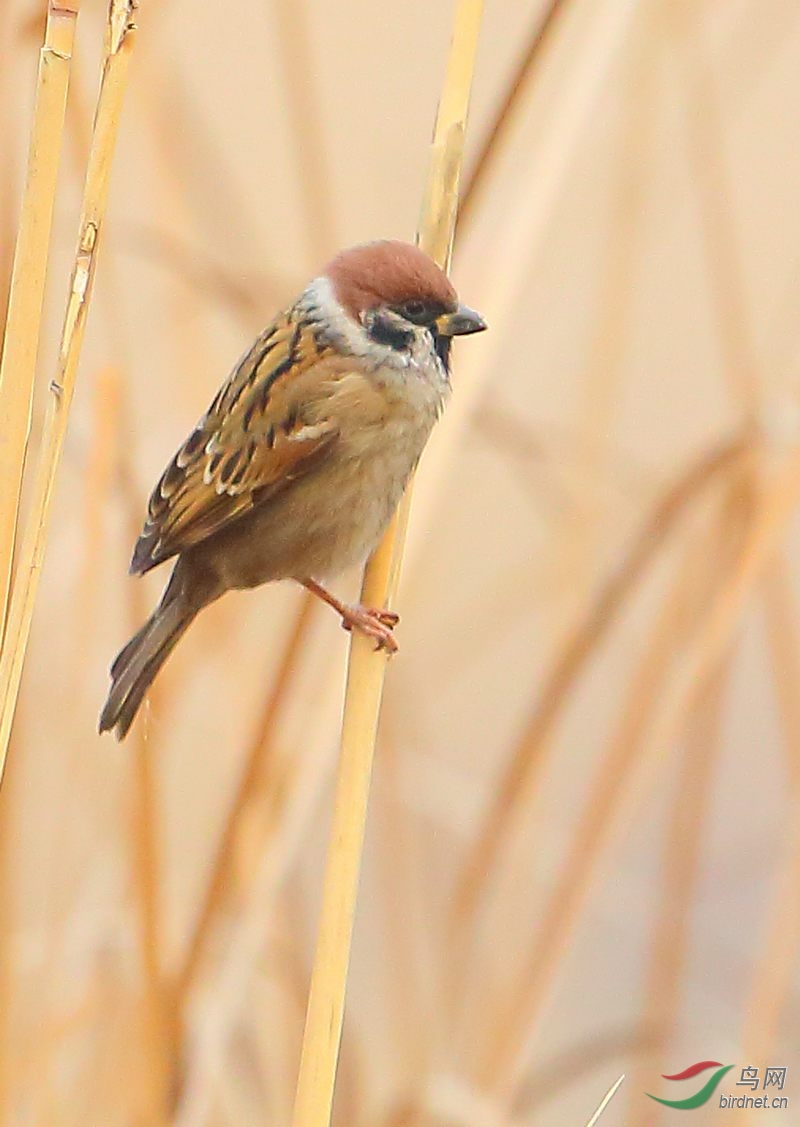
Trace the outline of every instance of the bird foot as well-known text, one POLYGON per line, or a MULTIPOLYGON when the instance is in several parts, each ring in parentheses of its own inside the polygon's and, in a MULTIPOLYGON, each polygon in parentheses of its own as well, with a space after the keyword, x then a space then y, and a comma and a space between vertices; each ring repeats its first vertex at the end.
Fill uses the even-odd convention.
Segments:
POLYGON ((399 615, 392 611, 372 608, 359 604, 345 607, 342 616, 342 625, 345 630, 355 629, 366 636, 376 640, 376 650, 385 649, 390 655, 398 651, 398 645, 393 634, 393 629, 399 621, 399 615))

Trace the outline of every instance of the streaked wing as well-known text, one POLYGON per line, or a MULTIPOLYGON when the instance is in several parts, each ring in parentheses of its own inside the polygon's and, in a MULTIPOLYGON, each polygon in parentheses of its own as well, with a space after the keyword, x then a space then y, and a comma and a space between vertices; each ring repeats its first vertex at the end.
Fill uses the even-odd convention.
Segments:
POLYGON ((150 497, 147 519, 133 554, 131 573, 141 573, 209 537, 251 509, 256 503, 277 493, 319 461, 336 441, 338 430, 335 420, 324 413, 325 397, 309 395, 312 386, 324 381, 330 350, 318 345, 313 333, 297 311, 291 308, 262 333, 215 397, 209 409, 167 467, 150 497))

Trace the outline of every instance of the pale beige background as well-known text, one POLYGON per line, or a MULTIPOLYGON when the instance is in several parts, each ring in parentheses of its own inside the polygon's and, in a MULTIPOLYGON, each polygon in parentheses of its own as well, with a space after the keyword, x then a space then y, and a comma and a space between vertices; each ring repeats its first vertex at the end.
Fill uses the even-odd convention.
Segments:
MULTIPOLYGON (((721 687, 720 736, 704 819, 675 1033, 649 1062, 642 1035, 653 936, 665 898, 660 856, 677 791, 683 728, 641 754, 595 875, 531 1031, 531 1071, 513 1115, 476 1076, 497 1021, 492 1006, 523 972, 597 766, 679 562, 673 546, 708 534, 703 506, 658 559, 574 692, 527 814, 503 863, 455 1024, 446 1021, 442 991, 452 954, 443 923, 465 853, 564 633, 623 555, 661 488, 750 417, 762 427, 759 470, 765 473, 798 441, 800 165, 800 8, 791 0, 568 0, 460 237, 452 273, 464 299, 484 313, 493 331, 456 348, 453 407, 422 469, 403 595, 400 657, 391 666, 353 959, 339 1115, 341 1123, 583 1124, 620 1071, 630 1078, 603 1122, 644 1126, 678 1119, 642 1096, 642 1087, 699 1059, 754 1064, 753 999, 779 964, 765 949, 772 921, 790 961, 764 1064, 787 1065, 790 1112, 693 1111, 692 1124, 793 1124, 800 1108, 800 1013, 795 962, 800 865, 791 869, 800 746, 783 738, 759 584, 747 599, 721 687)), ((152 482, 249 339, 337 246, 378 236, 413 236, 451 21, 451 3, 143 1, 103 249, 3 799, 3 929, 6 942, 4 1123, 113 1125, 154 1121, 137 1094, 147 1074, 130 830, 140 747, 94 736, 109 661, 162 582, 125 577, 135 522, 109 441, 131 473, 129 491, 141 514, 152 482)), ((190 1000, 186 1083, 173 1119, 180 1124, 286 1123, 315 924, 346 644, 333 616, 319 611, 273 750, 273 765, 238 837, 235 891, 190 1000)), ((204 615, 170 664, 152 713, 159 954, 166 975, 179 968, 219 834, 299 595, 280 587, 227 599, 204 615)), ((77 213, 82 160, 96 84, 102 5, 87 0, 81 19, 41 361, 41 388, 52 372, 77 213)), ((20 194, 40 23, 31 0, 6 0, 0 10, 1 184, 3 275, 20 194)), ((476 79, 466 167, 470 170, 543 6, 531 0, 488 0, 476 79)), ((783 558, 796 588, 799 546, 790 539, 783 558)), ((788 617, 783 642, 791 650, 798 623, 788 617)))

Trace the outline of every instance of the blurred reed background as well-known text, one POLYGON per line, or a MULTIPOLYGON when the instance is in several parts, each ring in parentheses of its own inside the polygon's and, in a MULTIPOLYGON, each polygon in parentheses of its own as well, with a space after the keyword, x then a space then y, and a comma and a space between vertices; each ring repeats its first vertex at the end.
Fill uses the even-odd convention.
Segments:
MULTIPOLYGON (((676 1117, 644 1095, 696 1059, 787 1067, 788 1111, 696 1110, 692 1123, 790 1125, 800 1099, 797 950, 800 939, 800 645, 797 505, 800 500, 798 249, 800 8, 791 0, 488 0, 479 55, 453 277, 465 299, 484 313, 493 330, 456 352, 454 399, 419 472, 401 599, 400 655, 390 666, 362 880, 336 1104, 336 1123, 415 1127, 584 1124, 618 1074, 628 1076, 602 1122, 654 1127, 676 1117)), ((27 1126, 290 1123, 335 767, 346 641, 335 620, 287 586, 229 597, 203 614, 167 666, 133 735, 123 746, 94 736, 110 659, 155 599, 162 579, 129 580, 126 567, 151 485, 250 338, 340 244, 413 234, 452 15, 450 4, 243 0, 234 5, 142 0, 97 278, 0 810, 0 1122, 27 1126)), ((84 0, 78 21, 34 414, 34 452, 56 359, 101 57, 105 5, 84 0)), ((9 0, 0 7, 0 305, 5 306, 23 180, 44 4, 9 0)))

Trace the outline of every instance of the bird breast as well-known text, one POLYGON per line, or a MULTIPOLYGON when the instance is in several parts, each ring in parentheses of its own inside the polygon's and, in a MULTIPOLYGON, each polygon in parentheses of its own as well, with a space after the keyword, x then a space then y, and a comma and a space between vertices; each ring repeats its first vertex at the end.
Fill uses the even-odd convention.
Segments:
MULTIPOLYGON (((214 568, 226 587, 252 587, 271 580, 290 577, 326 579, 365 559, 377 544, 397 506, 442 407, 447 388, 446 381, 409 365, 406 371, 351 369, 333 376, 317 401, 318 415, 336 420, 339 438, 316 467, 216 539, 212 550, 214 568)), ((308 405, 307 421, 313 425, 315 412, 308 405)))
POLYGON ((329 486, 322 491, 332 498, 333 512, 329 538, 336 548, 328 569, 331 573, 364 559, 374 548, 394 512, 443 406, 449 385, 438 373, 410 364, 401 371, 394 366, 379 369, 368 377, 357 376, 339 381, 338 397, 352 397, 345 410, 334 414, 343 420, 340 443, 328 466, 320 469, 329 478, 329 486))

